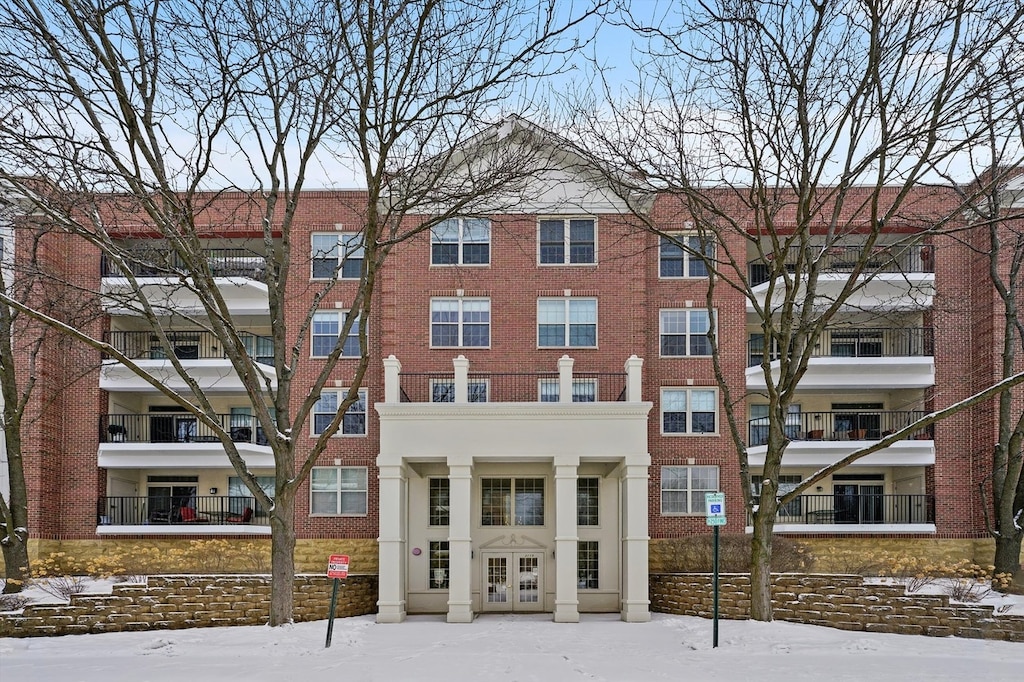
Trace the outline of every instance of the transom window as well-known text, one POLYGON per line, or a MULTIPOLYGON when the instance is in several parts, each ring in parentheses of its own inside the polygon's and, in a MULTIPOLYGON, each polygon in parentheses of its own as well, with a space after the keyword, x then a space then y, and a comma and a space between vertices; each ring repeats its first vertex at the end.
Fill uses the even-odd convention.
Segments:
POLYGON ((661 513, 665 515, 706 514, 705 493, 719 491, 719 468, 715 466, 662 466, 661 471, 661 513))
POLYGON ((577 513, 579 526, 599 526, 599 495, 600 479, 596 477, 582 477, 577 479, 577 513))
POLYGON ((311 234, 311 247, 312 275, 313 279, 329 279, 337 277, 343 279, 357 279, 361 277, 364 249, 362 242, 362 235, 358 233, 311 234))
POLYGON ((489 347, 490 317, 490 300, 486 298, 436 298, 431 300, 431 348, 454 347, 489 347))
POLYGON ((538 347, 597 347, 597 298, 569 298, 538 298, 537 316, 538 322, 538 347))
POLYGON ((595 264, 595 223, 593 219, 541 219, 540 224, 540 264, 595 264))
POLYGON ((663 388, 661 392, 662 430, 666 434, 675 434, 692 433, 696 434, 717 432, 717 393, 715 389, 699 388, 663 388))
MULTIPOLYGON (((311 338, 312 348, 312 357, 327 357, 334 349, 340 333, 342 322, 347 314, 335 311, 321 311, 313 314, 311 338)), ((344 340, 341 357, 360 357, 359 330, 359 320, 357 316, 344 340)))
POLYGON ((544 526, 544 478, 484 478, 481 482, 481 526, 544 526))
MULTIPOLYGON (((454 393, 455 389, 454 380, 444 379, 431 379, 431 401, 437 403, 443 402, 448 403, 455 402, 455 397, 454 393)), ((467 387, 468 393, 468 402, 488 402, 488 379, 469 379, 467 387)))
POLYGON ((702 245, 700 236, 680 234, 672 238, 662 237, 660 243, 659 272, 661 278, 708 278, 708 270, 706 262, 696 254, 702 254, 709 259, 714 256, 714 244, 708 241, 702 245), (681 243, 686 243, 687 249, 682 248, 681 243))
MULTIPOLYGON (((313 408, 313 435, 318 435, 324 432, 337 413, 338 407, 345 392, 341 391, 323 391, 313 408)), ((362 436, 366 434, 366 390, 359 390, 357 399, 348 409, 343 418, 340 433, 344 435, 362 436)))
POLYGON ((342 515, 365 516, 367 512, 367 467, 313 467, 311 474, 311 514, 316 515, 342 515))
POLYGON ((491 225, 489 219, 473 218, 451 218, 440 223, 431 229, 431 265, 488 265, 490 260, 490 247, 491 225))
POLYGON ((710 328, 710 317, 707 309, 661 309, 660 314, 660 339, 661 353, 662 357, 711 356, 711 345, 707 335, 710 328))
POLYGON ((578 589, 599 589, 599 565, 598 542, 593 540, 580 540, 577 545, 578 551, 578 589))
POLYGON ((430 478, 428 492, 428 525, 433 526, 448 526, 450 522, 450 481, 446 478, 430 478))

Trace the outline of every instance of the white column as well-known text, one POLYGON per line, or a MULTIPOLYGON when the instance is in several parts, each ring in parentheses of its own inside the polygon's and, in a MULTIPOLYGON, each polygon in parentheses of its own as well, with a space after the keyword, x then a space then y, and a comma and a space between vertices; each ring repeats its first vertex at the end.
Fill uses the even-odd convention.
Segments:
POLYGON ((648 470, 651 458, 645 457, 628 457, 622 469, 620 485, 625 513, 622 544, 622 571, 621 620, 629 622, 645 622, 650 620, 649 602, 648 551, 649 538, 648 531, 648 470))
POLYGON ((465 623, 472 622, 474 618, 472 603, 472 549, 471 522, 472 460, 461 457, 456 458, 448 457, 449 473, 449 593, 447 623, 465 623))
POLYGON ((642 401, 642 368, 643 360, 635 355, 631 355, 627 360, 624 369, 627 374, 626 393, 626 402, 638 402, 642 401))
POLYGON ((468 403, 468 378, 469 360, 462 355, 460 355, 453 359, 454 371, 454 403, 468 403))
POLYGON ((401 398, 400 376, 401 368, 401 363, 393 354, 383 360, 384 368, 384 403, 401 403, 401 398))
POLYGON ((559 377, 559 402, 566 403, 571 403, 573 395, 573 384, 572 386, 574 360, 567 355, 563 355, 558 361, 559 377))
POLYGON ((406 618, 406 562, 407 558, 405 533, 406 525, 406 476, 402 465, 382 464, 378 459, 379 477, 379 534, 378 541, 379 563, 379 591, 377 623, 401 623, 406 618))
POLYGON ((554 622, 579 623, 578 596, 578 543, 577 484, 579 456, 560 455, 555 457, 554 468, 555 494, 555 587, 554 622))

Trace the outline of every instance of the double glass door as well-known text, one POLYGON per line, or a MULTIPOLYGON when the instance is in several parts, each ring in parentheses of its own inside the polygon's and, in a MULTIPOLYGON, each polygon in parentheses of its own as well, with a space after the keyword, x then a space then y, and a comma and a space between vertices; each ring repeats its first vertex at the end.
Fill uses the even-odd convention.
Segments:
POLYGON ((483 584, 482 607, 484 611, 541 611, 543 607, 543 568, 541 552, 483 552, 482 557, 483 584))

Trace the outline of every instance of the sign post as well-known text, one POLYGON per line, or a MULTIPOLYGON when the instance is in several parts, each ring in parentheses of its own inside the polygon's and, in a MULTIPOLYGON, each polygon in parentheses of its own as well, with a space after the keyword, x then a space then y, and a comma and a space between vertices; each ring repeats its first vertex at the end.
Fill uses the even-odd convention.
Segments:
POLYGON ((349 555, 331 555, 328 562, 327 577, 333 579, 333 584, 329 610, 328 627, 327 631, 325 648, 329 648, 331 644, 339 580, 347 578, 349 566, 349 555))
POLYGON ((719 620, 719 533, 720 527, 726 524, 725 507, 725 494, 720 492, 705 493, 706 513, 706 524, 713 527, 713 648, 717 648, 718 644, 719 620))

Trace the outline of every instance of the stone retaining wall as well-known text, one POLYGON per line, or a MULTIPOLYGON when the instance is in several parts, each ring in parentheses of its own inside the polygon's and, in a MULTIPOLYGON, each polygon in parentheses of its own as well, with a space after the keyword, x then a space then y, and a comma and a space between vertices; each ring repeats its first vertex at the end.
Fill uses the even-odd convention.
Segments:
MULTIPOLYGON (((221 626, 260 625, 269 622, 270 578, 265 576, 180 576, 150 576, 147 583, 126 583, 114 585, 110 595, 73 595, 68 605, 29 605, 20 613, 0 614, 0 636, 23 637, 221 626)), ((300 575, 294 578, 294 620, 298 622, 328 618, 332 583, 326 576, 300 575)), ((355 575, 340 582, 335 617, 354 616, 375 613, 378 588, 377 575, 355 575)))
MULTIPOLYGON (((1024 616, 1007 616, 996 614, 993 606, 951 604, 948 595, 907 595, 904 586, 867 585, 860 576, 779 574, 773 577, 772 595, 775 619, 859 631, 991 639, 1024 642, 1024 616)), ((651 610, 655 612, 711 618, 713 614, 713 591, 712 576, 708 574, 651 574, 650 579, 651 610)), ((719 617, 726 619, 748 619, 750 606, 750 580, 747 574, 722 574, 719 581, 719 617)))

